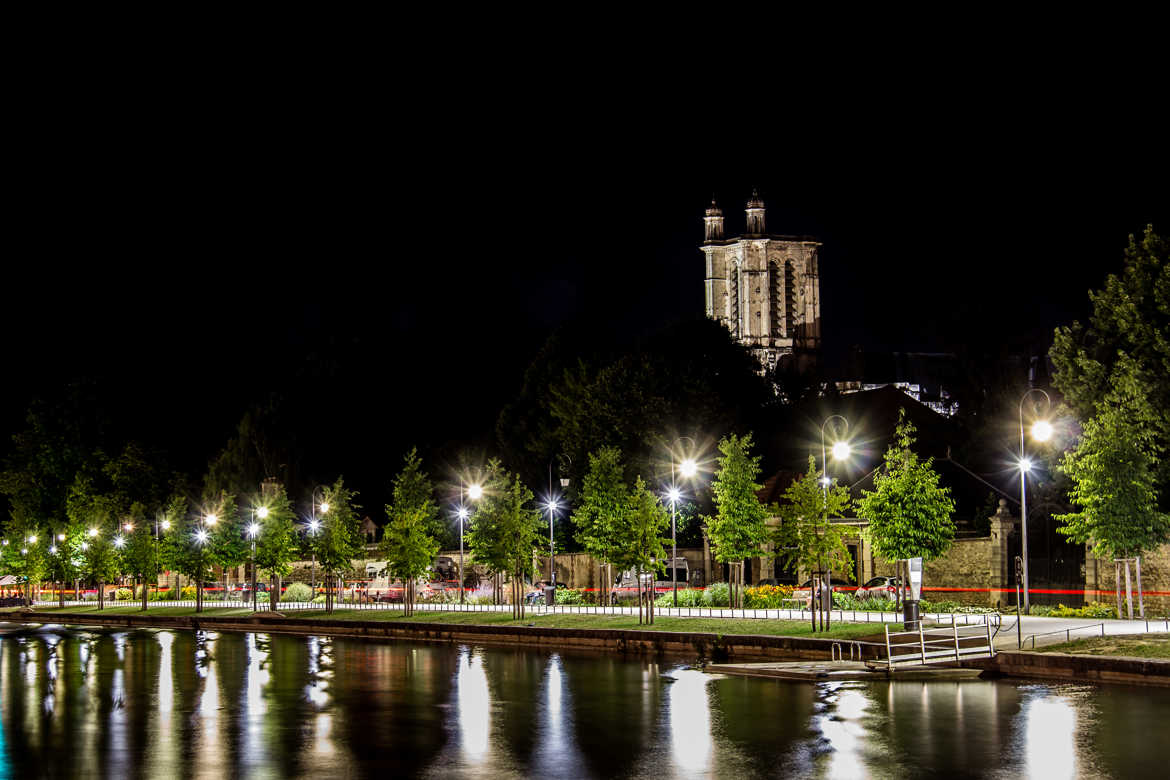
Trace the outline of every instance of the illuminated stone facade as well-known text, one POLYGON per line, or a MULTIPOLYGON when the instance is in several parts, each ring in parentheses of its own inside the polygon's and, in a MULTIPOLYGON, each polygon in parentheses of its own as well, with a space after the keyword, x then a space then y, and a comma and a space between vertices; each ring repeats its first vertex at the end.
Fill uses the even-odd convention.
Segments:
POLYGON ((705 294, 707 316, 724 324, 736 339, 754 353, 764 368, 773 368, 787 356, 793 356, 801 366, 813 360, 821 345, 820 300, 818 261, 820 242, 810 238, 772 235, 766 232, 764 204, 754 192, 746 207, 747 229, 743 236, 725 239, 723 213, 713 200, 705 215, 705 239, 702 248, 706 263, 705 294))

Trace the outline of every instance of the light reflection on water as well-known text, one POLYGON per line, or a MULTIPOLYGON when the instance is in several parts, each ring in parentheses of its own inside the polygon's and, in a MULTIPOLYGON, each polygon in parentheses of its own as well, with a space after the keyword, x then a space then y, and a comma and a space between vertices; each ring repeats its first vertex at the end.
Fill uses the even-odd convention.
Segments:
POLYGON ((1170 714, 1170 690, 994 682, 858 682, 812 685, 710 675, 669 660, 530 651, 228 633, 88 630, 0 625, 0 778, 38 776, 263 777, 432 776, 671 777, 869 777, 939 775, 998 777, 1160 776, 1159 744, 1146 736, 1170 714))

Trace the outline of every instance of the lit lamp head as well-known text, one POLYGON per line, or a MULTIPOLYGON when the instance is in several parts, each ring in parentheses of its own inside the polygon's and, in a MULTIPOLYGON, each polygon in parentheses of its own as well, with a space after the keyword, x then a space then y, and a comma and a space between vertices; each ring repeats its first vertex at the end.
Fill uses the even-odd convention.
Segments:
POLYGON ((88 543, 84 541, 81 545, 82 552, 83 551, 87 551, 89 547, 88 543))
POLYGON ((459 507, 457 511, 457 515, 461 520, 465 520, 468 518, 469 514, 468 510, 464 507, 459 507))
POLYGON ((125 541, 123 537, 117 536, 114 540, 114 546, 120 549, 125 546, 125 541))
POLYGON ((262 519, 268 518, 269 513, 269 509, 265 506, 260 506, 256 511, 256 516, 262 519))
POLYGON ((65 536, 62 532, 57 535, 57 540, 59 541, 63 541, 65 540, 65 536))
POLYGON ((1038 420, 1031 426, 1031 435, 1034 441, 1044 442, 1049 440, 1053 434, 1053 426, 1046 420, 1038 420))
POLYGON ((56 554, 58 548, 54 545, 49 548, 50 555, 51 554, 56 554))
POLYGON ((331 505, 327 502, 322 502, 320 505, 320 511, 323 513, 328 513, 331 505))
POLYGON ((206 524, 214 526, 218 522, 218 518, 216 514, 212 513, 207 515, 205 519, 206 524))
POLYGON ((667 493, 669 500, 673 503, 677 503, 680 499, 681 493, 677 487, 671 487, 667 493))
POLYGON ((309 521, 309 526, 310 532, 315 534, 319 530, 320 526, 320 522, 315 518, 309 521))
POLYGON ((550 511, 555 512, 559 509, 559 504, 558 499, 554 498, 549 501, 547 505, 550 511))
POLYGON ((689 458, 682 461, 679 467, 679 471, 682 476, 686 478, 691 478, 695 476, 697 472, 697 465, 694 459, 689 458))
POLYGON ((482 498, 483 494, 483 487, 478 484, 472 484, 468 490, 468 495, 471 500, 478 500, 482 498))
POLYGON ((128 522, 124 524, 123 528, 128 532, 132 531, 134 526, 130 523, 128 522))
POLYGON ((35 544, 37 541, 37 536, 35 535, 30 535, 27 541, 31 544, 35 544))
POLYGON ((206 543, 208 539, 208 534, 204 529, 199 529, 195 534, 196 541, 201 545, 206 543))
POLYGON ((171 525, 169 520, 163 520, 161 524, 162 529, 165 530, 169 530, 171 525))
POLYGON ((88 534, 90 538, 96 538, 98 534, 98 530, 99 529, 95 528, 88 529, 88 534))
POLYGON ((1032 464, 1031 460, 1027 458, 1024 458, 1019 461, 1019 469, 1023 472, 1028 472, 1032 469, 1032 464))
POLYGON ((259 529, 259 524, 253 523, 249 525, 247 530, 250 537, 255 538, 258 533, 259 529))
POLYGON ((827 487, 831 484, 831 480, 827 475, 821 478, 820 482, 823 486, 827 487))
POLYGON ((851 454, 851 447, 846 441, 839 441, 834 443, 832 449, 832 455, 833 459, 838 461, 848 459, 851 454))

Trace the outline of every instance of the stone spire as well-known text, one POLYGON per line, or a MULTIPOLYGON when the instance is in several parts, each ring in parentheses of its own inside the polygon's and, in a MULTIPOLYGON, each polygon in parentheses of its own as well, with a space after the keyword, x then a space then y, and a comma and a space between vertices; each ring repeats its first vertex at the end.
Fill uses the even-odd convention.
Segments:
POLYGON ((753 188, 752 198, 746 203, 746 209, 747 225, 746 234, 757 236, 765 234, 765 210, 763 202, 760 198, 757 189, 753 188))
POLYGON ((705 243, 711 243, 723 240, 724 236, 724 221, 722 211, 717 205, 713 195, 710 206, 706 210, 704 219, 705 231, 705 243))

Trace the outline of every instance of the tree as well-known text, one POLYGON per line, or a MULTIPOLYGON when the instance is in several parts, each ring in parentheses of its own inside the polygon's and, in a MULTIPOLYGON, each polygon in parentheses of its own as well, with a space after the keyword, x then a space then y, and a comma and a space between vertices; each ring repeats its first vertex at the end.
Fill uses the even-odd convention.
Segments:
POLYGON ((246 537, 246 529, 234 495, 225 491, 206 494, 203 503, 205 515, 215 514, 217 520, 215 525, 209 528, 209 538, 207 549, 210 562, 213 566, 219 566, 224 579, 224 594, 226 598, 226 586, 227 570, 241 565, 247 560, 250 550, 249 541, 246 537))
POLYGON ((359 527, 358 510, 354 503, 355 492, 344 487, 343 479, 339 477, 335 483, 322 491, 322 504, 327 504, 329 508, 321 514, 319 529, 311 538, 310 546, 327 577, 325 600, 327 614, 333 612, 334 590, 338 572, 349 567, 353 559, 362 550, 362 541, 359 527))
POLYGON ((1092 543, 1095 556, 1110 558, 1133 558, 1170 540, 1170 514, 1159 510, 1157 471, 1162 448, 1157 431, 1157 413, 1150 402, 1136 361, 1122 353, 1114 365, 1109 391, 1097 405, 1095 414, 1085 422, 1082 435, 1075 449, 1065 455, 1058 468, 1072 480, 1071 498, 1080 511, 1058 515, 1059 531, 1079 543, 1092 543))
POLYGON ((121 553, 121 570, 137 578, 141 585, 141 610, 145 612, 148 608, 148 582, 156 575, 158 563, 157 551, 152 524, 148 521, 145 506, 139 502, 134 502, 131 506, 120 535, 122 540, 121 553))
POLYGON ((434 487, 426 472, 422 468, 422 461, 414 447, 405 455, 403 467, 393 480, 392 489, 392 503, 386 506, 388 517, 393 512, 412 512, 416 509, 422 511, 424 522, 430 535, 441 543, 447 539, 451 531, 440 521, 438 507, 434 500, 434 487))
MULTIPOLYGON (((840 485, 825 488, 822 482, 822 472, 817 469, 814 456, 809 455, 808 471, 792 482, 783 495, 785 503, 773 508, 780 522, 772 534, 777 556, 797 567, 819 572, 843 571, 851 573, 853 561, 845 541, 846 527, 829 522, 829 517, 842 517, 849 509, 851 502, 848 488, 840 485)), ((823 599, 812 613, 813 627, 816 631, 817 612, 822 613, 822 625, 829 626, 823 599)), ((828 585, 831 593, 831 574, 828 585)))
POLYGON ((645 599, 646 622, 654 624, 654 582, 657 578, 655 574, 664 569, 663 560, 665 555, 663 534, 669 531, 670 517, 658 496, 648 489, 639 475, 628 498, 628 512, 630 536, 628 544, 621 556, 621 566, 634 569, 638 584, 639 606, 639 621, 642 622, 643 604, 645 599), (643 595, 642 586, 643 572, 651 572, 649 593, 643 595))
POLYGON ((875 491, 864 491, 857 505, 858 514, 869 523, 864 533, 878 556, 888 561, 919 557, 929 561, 944 554, 953 540, 955 529, 953 520, 954 504, 948 488, 939 485, 939 475, 933 468, 933 457, 923 461, 910 449, 914 442, 915 427, 906 420, 904 407, 900 411, 892 442, 874 479, 875 491))
POLYGON ((267 480, 263 483, 260 504, 267 509, 266 517, 259 518, 259 531, 256 542, 255 566, 268 572, 272 581, 270 591, 271 607, 275 610, 281 594, 281 578, 291 571, 291 562, 296 558, 298 546, 294 511, 283 485, 273 480, 267 480))
POLYGON ((47 549, 51 544, 46 538, 47 534, 35 523, 23 518, 14 518, 8 527, 8 534, 0 544, 0 562, 3 566, 3 571, 22 578, 25 597, 31 601, 33 584, 41 581, 48 569, 49 563, 47 549))
MULTIPOLYGON (((1154 232, 1152 225, 1147 227, 1139 244, 1131 235, 1124 256, 1124 266, 1120 275, 1109 274, 1102 290, 1089 292, 1092 313, 1087 326, 1075 321, 1070 327, 1057 328, 1050 354, 1055 369, 1054 382, 1068 405, 1082 421, 1097 414, 1104 399, 1117 391, 1120 362, 1129 364, 1121 369, 1121 375, 1132 374, 1137 385, 1143 389, 1151 414, 1147 417, 1154 436, 1153 442, 1161 452, 1170 446, 1170 279, 1170 244, 1154 232)), ((1170 458, 1153 463, 1154 486, 1160 496, 1160 510, 1169 510, 1170 458)))
MULTIPOLYGON (((64 607, 64 592, 66 583, 75 583, 82 576, 85 561, 84 552, 84 545, 86 541, 86 530, 82 524, 70 520, 59 526, 54 534, 53 545, 55 553, 51 547, 48 561, 50 576, 61 583, 59 591, 59 607, 64 607)), ((75 597, 80 599, 80 595, 75 592, 75 597)))
POLYGON ((534 572, 534 553, 540 538, 541 525, 539 512, 531 505, 533 494, 521 481, 518 475, 513 475, 499 467, 487 483, 483 497, 479 502, 472 517, 473 551, 476 530, 491 528, 493 536, 491 556, 500 570, 508 573, 511 580, 511 597, 514 619, 522 619, 524 615, 524 577, 534 572))
POLYGON ((117 519, 108 496, 97 491, 91 478, 79 474, 69 489, 66 504, 66 514, 70 521, 85 528, 86 538, 82 545, 84 555, 83 576, 94 581, 97 587, 99 609, 104 609, 105 583, 118 576, 118 555, 113 543, 117 527, 117 519))
POLYGON ((612 447, 604 447, 589 456, 589 466, 580 495, 580 500, 572 515, 572 521, 577 529, 576 537, 586 551, 606 569, 610 581, 608 587, 604 576, 599 583, 599 604, 607 603, 612 583, 612 566, 620 551, 630 538, 629 518, 629 490, 624 480, 620 449, 612 447))
POLYGON ((483 497, 478 501, 474 512, 470 518, 466 535, 467 547, 476 564, 486 567, 493 577, 493 596, 496 603, 502 603, 502 576, 508 569, 507 554, 500 512, 496 508, 495 497, 508 487, 507 473, 497 459, 492 459, 488 464, 482 481, 483 497))
POLYGON ((411 616, 414 612, 415 585, 417 580, 426 574, 431 567, 439 547, 438 543, 428 532, 429 523, 425 509, 418 506, 398 510, 388 505, 388 521, 383 534, 383 549, 386 556, 388 573, 403 582, 403 616, 411 616))
POLYGON ((760 457, 751 455, 753 445, 751 433, 741 437, 732 434, 720 440, 718 465, 712 485, 712 491, 716 512, 715 516, 705 517, 709 536, 715 548, 716 559, 722 563, 730 563, 732 572, 731 607, 742 607, 743 559, 759 555, 767 536, 766 520, 767 512, 756 495, 763 486, 756 481, 760 473, 760 457))
MULTIPOLYGON (((179 492, 170 497, 157 516, 157 520, 160 537, 159 542, 159 554, 160 566, 168 571, 182 572, 184 568, 182 562, 188 548, 190 535, 194 533, 194 529, 189 520, 189 503, 186 497, 179 492)), ((181 595, 180 583, 177 577, 172 597, 177 600, 181 595)))

